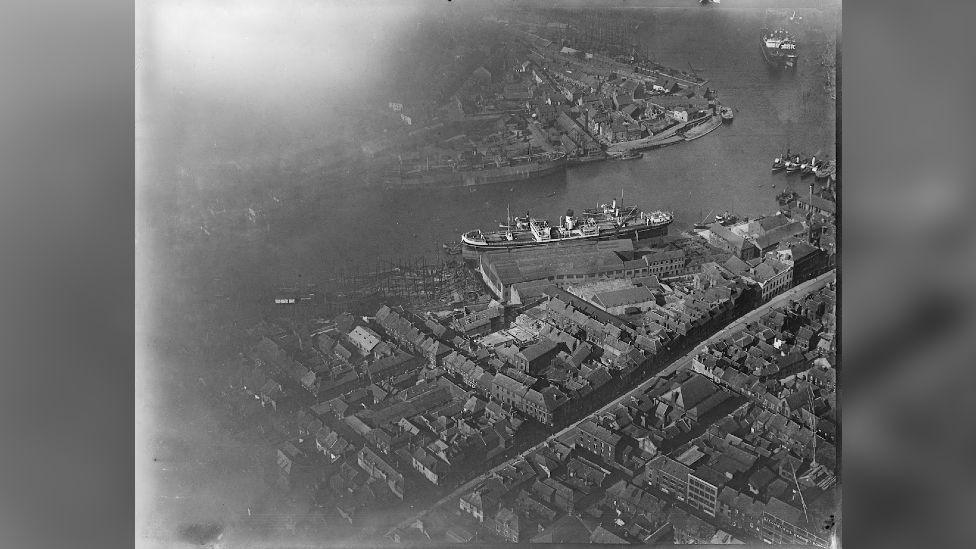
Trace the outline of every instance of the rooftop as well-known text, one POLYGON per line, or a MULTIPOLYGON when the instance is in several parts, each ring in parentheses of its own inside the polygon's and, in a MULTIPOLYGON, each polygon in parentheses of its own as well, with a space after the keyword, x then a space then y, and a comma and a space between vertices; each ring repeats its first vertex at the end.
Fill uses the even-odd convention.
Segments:
POLYGON ((617 240, 566 244, 561 244, 510 251, 496 251, 485 253, 482 259, 486 269, 494 272, 503 285, 542 279, 561 274, 589 274, 622 267, 624 262, 615 252, 633 252, 633 244, 631 240, 621 239, 617 240))
POLYGON ((641 286, 617 290, 600 293, 593 296, 593 302, 604 308, 608 308, 631 305, 637 303, 641 303, 655 300, 654 294, 647 287, 641 286))

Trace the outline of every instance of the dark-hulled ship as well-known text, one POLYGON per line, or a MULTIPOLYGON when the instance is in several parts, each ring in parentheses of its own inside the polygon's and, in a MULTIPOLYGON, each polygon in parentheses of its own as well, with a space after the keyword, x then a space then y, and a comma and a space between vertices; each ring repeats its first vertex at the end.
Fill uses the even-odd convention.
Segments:
POLYGON ((439 165, 426 165, 405 171, 401 170, 394 173, 384 180, 385 187, 390 189, 471 187, 483 185, 524 181, 565 173, 567 162, 566 154, 559 152, 546 152, 514 157, 489 159, 483 158, 465 160, 439 165))
POLYGON ((761 34, 761 51, 766 62, 772 67, 778 69, 796 69, 798 48, 796 41, 790 32, 783 28, 778 28, 772 31, 764 27, 761 34))
POLYGON ((614 202, 600 205, 596 208, 583 210, 582 216, 576 216, 572 210, 568 210, 565 216, 560 217, 558 225, 553 226, 546 220, 531 217, 528 213, 523 217, 509 218, 509 222, 499 227, 503 230, 488 232, 473 230, 462 234, 462 242, 468 249, 477 250, 506 249, 548 245, 561 242, 591 240, 628 239, 638 240, 667 235, 667 228, 673 220, 673 214, 665 211, 644 212, 636 205, 625 206, 614 202))

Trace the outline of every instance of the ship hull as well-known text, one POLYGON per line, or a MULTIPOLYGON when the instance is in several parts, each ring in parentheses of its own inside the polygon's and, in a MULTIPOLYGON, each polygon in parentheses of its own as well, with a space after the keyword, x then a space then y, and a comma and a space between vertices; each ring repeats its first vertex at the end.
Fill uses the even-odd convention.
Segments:
POLYGON ((776 53, 771 53, 769 48, 767 48, 763 40, 760 38, 760 49, 766 64, 777 70, 788 69, 796 70, 797 56, 790 54, 782 54, 777 51, 776 53))
POLYGON ((392 189, 420 189, 469 187, 526 181, 556 175, 565 175, 567 163, 565 156, 556 159, 545 161, 539 161, 512 166, 492 167, 482 169, 430 171, 414 176, 407 176, 391 179, 386 182, 386 187, 392 189))
POLYGON ((572 167, 607 160, 607 156, 597 155, 591 155, 593 156, 572 157, 567 160, 567 166, 572 167))
POLYGON ((596 241, 622 239, 641 240, 667 235, 670 222, 659 225, 643 225, 631 227, 626 227, 615 230, 611 229, 605 229, 591 235, 557 238, 540 242, 533 239, 483 243, 475 243, 463 238, 465 248, 479 251, 516 249, 545 246, 568 242, 596 241))

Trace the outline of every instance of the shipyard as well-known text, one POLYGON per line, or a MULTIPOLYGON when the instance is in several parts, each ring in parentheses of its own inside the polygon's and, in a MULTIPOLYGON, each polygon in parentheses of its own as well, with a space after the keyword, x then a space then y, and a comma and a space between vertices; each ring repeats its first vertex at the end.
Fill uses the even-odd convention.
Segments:
MULTIPOLYGON (((153 519, 137 528, 137 537, 153 546, 405 546, 518 543, 787 544, 834 547, 840 530, 838 267, 842 162, 837 149, 835 87, 840 5, 796 10, 728 9, 721 3, 691 1, 661 9, 509 3, 383 8, 339 25, 305 12, 308 37, 329 29, 346 37, 308 54, 330 70, 326 83, 305 89, 296 75, 295 112, 280 113, 257 92, 243 93, 240 105, 179 95, 172 103, 192 105, 201 119, 187 124, 177 150, 158 152, 162 184, 143 192, 159 206, 136 229, 154 248, 151 351, 159 364, 152 401, 163 421, 140 435, 160 460, 138 466, 159 482, 150 497, 153 519)), ((178 43, 175 55, 204 55, 208 47, 178 43)))

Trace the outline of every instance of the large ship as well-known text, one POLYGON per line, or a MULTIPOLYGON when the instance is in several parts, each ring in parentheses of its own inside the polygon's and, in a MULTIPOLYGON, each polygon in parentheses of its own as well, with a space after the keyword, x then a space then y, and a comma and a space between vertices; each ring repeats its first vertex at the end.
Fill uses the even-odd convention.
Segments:
POLYGON ((571 209, 554 227, 547 220, 531 217, 528 212, 522 217, 509 218, 508 224, 500 225, 501 230, 489 232, 474 230, 462 234, 462 242, 468 249, 479 250, 522 248, 571 241, 621 239, 626 238, 637 240, 666 235, 668 226, 673 220, 673 213, 662 211, 644 212, 636 205, 625 206, 614 201, 608 204, 603 204, 591 209, 585 209, 578 218, 571 209))
POLYGON ((566 154, 559 152, 546 152, 515 157, 490 159, 483 158, 432 166, 428 164, 405 171, 401 169, 385 179, 385 187, 394 189, 411 188, 436 188, 467 187, 500 183, 508 183, 533 179, 556 174, 564 174, 566 169, 566 154))
POLYGON ((779 69, 786 68, 796 70, 798 45, 790 32, 783 28, 778 28, 771 30, 764 28, 761 34, 761 50, 765 60, 772 67, 779 69))

